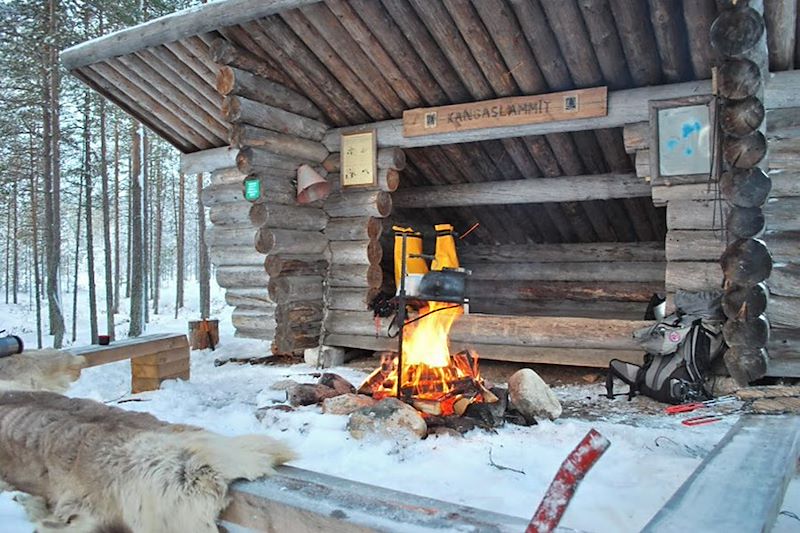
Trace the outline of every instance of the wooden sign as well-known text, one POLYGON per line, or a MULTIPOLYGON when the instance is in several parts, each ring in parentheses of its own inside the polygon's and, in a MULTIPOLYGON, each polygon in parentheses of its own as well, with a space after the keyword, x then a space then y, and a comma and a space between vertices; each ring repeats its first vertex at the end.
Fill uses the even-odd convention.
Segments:
POLYGON ((597 87, 538 95, 503 98, 485 101, 428 108, 422 108, 405 111, 403 115, 403 128, 404 136, 409 137, 487 128, 533 124, 603 116, 607 115, 607 87, 597 87))
POLYGON ((376 184, 376 135, 374 131, 364 133, 342 134, 341 152, 342 156, 341 169, 341 181, 342 187, 356 187, 371 186, 376 184))

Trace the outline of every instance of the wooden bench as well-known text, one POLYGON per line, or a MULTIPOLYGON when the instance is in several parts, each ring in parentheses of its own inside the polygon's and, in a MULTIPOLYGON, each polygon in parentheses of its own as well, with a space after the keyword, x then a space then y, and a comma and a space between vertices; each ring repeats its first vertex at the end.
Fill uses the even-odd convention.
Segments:
POLYGON ((798 456, 800 452, 800 416, 745 415, 730 430, 665 505, 644 528, 642 532, 678 532, 691 531, 714 532, 746 531, 759 532, 771 530, 779 512, 788 483, 796 473, 798 456))
POLYGON ((131 391, 135 393, 159 389, 162 382, 169 379, 181 379, 188 380, 190 376, 190 353, 188 339, 185 334, 165 333, 142 336, 115 341, 108 345, 92 345, 70 349, 71 353, 85 357, 86 361, 84 368, 130 359, 131 363, 131 391))

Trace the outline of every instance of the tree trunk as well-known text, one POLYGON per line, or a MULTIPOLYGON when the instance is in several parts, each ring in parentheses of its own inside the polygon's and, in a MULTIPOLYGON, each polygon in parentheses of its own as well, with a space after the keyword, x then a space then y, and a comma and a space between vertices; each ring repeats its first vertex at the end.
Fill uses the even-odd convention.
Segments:
POLYGON ((142 299, 144 324, 149 323, 149 304, 151 283, 152 267, 151 263, 152 257, 152 252, 151 248, 152 240, 151 236, 152 232, 152 228, 150 212, 150 202, 151 200, 150 187, 152 181, 150 178, 150 142, 146 131, 142 126, 142 158, 141 165, 142 169, 141 173, 142 177, 142 204, 143 262, 142 266, 143 272, 142 276, 143 282, 143 297, 142 299))
POLYGON ((12 196, 11 201, 13 226, 12 245, 12 269, 13 273, 12 280, 12 303, 18 304, 19 276, 18 245, 18 183, 15 178, 12 184, 12 196))
POLYGON ((106 130, 107 116, 106 112, 105 99, 101 98, 99 111, 100 115, 100 168, 102 191, 102 204, 103 226, 105 281, 106 313, 106 331, 111 340, 115 339, 114 324, 114 316, 115 312, 114 301, 114 287, 113 274, 110 209, 110 197, 107 153, 106 130))
POLYGON ((119 119, 115 116, 114 127, 114 274, 114 288, 113 311, 115 315, 119 310, 121 277, 120 264, 120 219, 121 215, 120 210, 120 158, 119 119))
POLYGON ((38 215, 37 192, 38 183, 37 174, 35 170, 33 137, 32 133, 29 140, 30 158, 29 165, 30 179, 31 209, 32 249, 34 276, 34 295, 36 302, 36 318, 37 348, 41 349, 43 345, 42 340, 41 305, 40 293, 41 281, 39 268, 38 247, 38 215))
POLYGON ((81 225, 82 221, 81 216, 83 205, 82 199, 84 190, 83 182, 79 187, 78 210, 76 217, 75 247, 74 264, 73 290, 72 321, 71 340, 74 344, 76 340, 77 322, 78 277, 79 269, 79 254, 81 238, 81 225))
POLYGON ((129 285, 130 291, 130 318, 129 337, 136 337, 142 334, 144 327, 144 266, 143 255, 144 251, 142 219, 142 196, 143 174, 142 170, 143 148, 143 127, 137 122, 132 123, 131 161, 130 212, 130 251, 129 255, 130 267, 129 285))
POLYGON ((47 58, 45 62, 43 81, 44 100, 43 115, 45 214, 45 231, 47 283, 46 291, 48 300, 50 332, 53 336, 53 348, 62 348, 65 331, 64 319, 61 305, 60 282, 61 245, 60 178, 60 121, 59 114, 60 74, 58 60, 58 37, 57 32, 58 4, 57 0, 48 0, 48 35, 47 58))
POLYGON ((179 310, 184 306, 184 280, 185 268, 184 264, 185 226, 185 176, 179 173, 179 184, 178 203, 177 224, 176 275, 176 293, 175 318, 177 318, 179 310))
POLYGON ((98 336, 98 318, 94 264, 92 192, 93 186, 91 156, 91 135, 90 131, 91 109, 91 96, 87 89, 85 94, 84 107, 84 131, 83 135, 84 147, 84 180, 85 192, 86 242, 87 264, 89 299, 90 315, 90 327, 91 343, 96 345, 98 336))
POLYGON ((203 174, 197 174, 197 181, 198 242, 199 262, 199 273, 198 278, 200 285, 200 311, 202 319, 207 319, 210 314, 210 264, 207 247, 205 241, 205 212, 202 200, 203 178, 203 174))
POLYGON ((163 170, 160 162, 159 162, 156 179, 155 204, 155 230, 153 249, 154 258, 153 271, 153 315, 159 314, 160 284, 162 273, 162 256, 161 252, 163 227, 163 202, 162 198, 164 194, 163 174, 163 170))

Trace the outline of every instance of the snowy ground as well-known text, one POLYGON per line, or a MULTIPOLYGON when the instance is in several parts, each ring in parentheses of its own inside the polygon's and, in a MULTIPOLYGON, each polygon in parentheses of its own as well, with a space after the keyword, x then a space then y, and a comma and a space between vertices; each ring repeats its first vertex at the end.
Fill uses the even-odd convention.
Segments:
MULTIPOLYGON (((263 433, 285 440, 300 453, 295 466, 394 489, 526 518, 530 517, 564 457, 592 426, 611 440, 612 446, 582 483, 561 525, 589 532, 638 532, 701 461, 734 421, 733 416, 721 423, 694 428, 682 427, 674 418, 661 414, 642 415, 636 400, 611 402, 601 397, 602 385, 564 386, 554 390, 565 405, 566 418, 528 428, 507 425, 493 434, 475 430, 462 437, 440 436, 404 445, 386 441, 355 441, 346 430, 346 416, 323 415, 315 405, 289 412, 274 410, 259 422, 255 409, 283 402, 285 393, 269 389, 273 382, 289 378, 302 382, 314 382, 317 369, 302 364, 288 367, 226 365, 214 368, 213 359, 227 355, 268 354, 268 343, 233 338, 228 309, 217 301, 213 306, 222 322, 222 344, 217 351, 192 352, 191 382, 167 382, 160 391, 131 395, 129 361, 87 369, 69 391, 69 395, 90 398, 131 410, 150 412, 167 421, 199 425, 226 435, 263 433), (496 464, 524 472, 498 469, 490 464, 489 453, 496 464), (591 413, 591 422, 577 413, 591 413)), ((25 305, 12 308, 0 304, 0 326, 22 335, 31 346, 30 314, 25 305)), ((11 533, 33 531, 7 492, 0 495, 0 530, 11 533)), ((184 330, 192 311, 183 312, 177 321, 166 315, 157 316, 148 332, 184 330)), ((793 483, 783 508, 800 515, 800 486, 793 483)), ((357 385, 366 374, 350 367, 334 370, 357 385)), ((800 522, 783 515, 775 531, 797 531, 800 522)), ((119 334, 127 329, 124 316, 119 318, 119 334)))

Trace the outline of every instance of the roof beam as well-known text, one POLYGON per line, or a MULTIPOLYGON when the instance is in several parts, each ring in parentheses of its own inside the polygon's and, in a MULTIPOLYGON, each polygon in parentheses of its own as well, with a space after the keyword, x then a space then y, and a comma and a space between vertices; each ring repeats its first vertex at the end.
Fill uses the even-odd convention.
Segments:
POLYGON ((61 52, 61 62, 68 71, 117 56, 125 55, 139 50, 171 42, 226 27, 261 18, 292 9, 315 3, 319 0, 229 0, 208 3, 180 11, 79 44, 61 52))
POLYGON ((592 175, 534 179, 526 179, 411 188, 399 190, 392 194, 394 208, 427 208, 484 205, 499 205, 601 200, 621 198, 644 197, 652 195, 650 185, 633 174, 600 174, 592 175))
MULTIPOLYGON (((323 141, 330 152, 340 152, 340 138, 342 133, 355 132, 374 129, 377 133, 378 147, 417 147, 526 136, 619 127, 629 123, 649 120, 649 101, 711 94, 711 80, 705 80, 614 91, 608 93, 608 114, 603 117, 567 120, 545 123, 478 129, 415 137, 403 137, 403 119, 390 120, 330 130, 323 141)), ((772 74, 765 91, 765 101, 767 109, 780 109, 800 106, 800 93, 796 89, 800 84, 800 71, 786 71, 772 74)))

